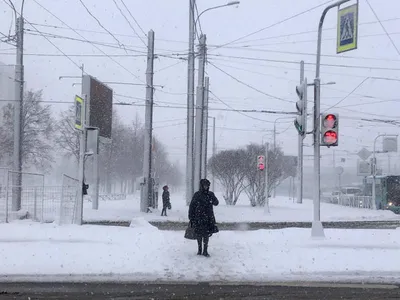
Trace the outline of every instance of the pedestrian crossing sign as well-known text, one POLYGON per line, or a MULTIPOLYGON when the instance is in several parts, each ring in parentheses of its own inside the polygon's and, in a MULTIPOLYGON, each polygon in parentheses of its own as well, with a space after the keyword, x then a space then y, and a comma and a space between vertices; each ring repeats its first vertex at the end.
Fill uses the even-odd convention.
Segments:
POLYGON ((81 130, 83 130, 84 122, 84 102, 83 98, 79 97, 80 96, 75 96, 75 120, 74 124, 76 129, 81 130))
POLYGON ((338 10, 338 18, 337 41, 337 53, 340 53, 357 49, 358 29, 358 3, 338 10))

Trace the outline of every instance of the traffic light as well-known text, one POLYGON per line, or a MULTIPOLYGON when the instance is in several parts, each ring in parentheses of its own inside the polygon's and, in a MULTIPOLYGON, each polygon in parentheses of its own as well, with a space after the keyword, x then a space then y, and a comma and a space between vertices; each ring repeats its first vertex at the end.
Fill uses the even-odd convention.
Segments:
POLYGON ((321 146, 325 146, 329 147, 334 146, 338 146, 338 140, 339 134, 338 136, 339 124, 339 117, 337 113, 327 113, 322 115, 321 124, 321 146))
POLYGON ((88 191, 87 191, 89 188, 89 184, 85 184, 83 181, 82 190, 82 194, 84 195, 88 195, 88 191))
POLYGON ((259 155, 257 158, 257 169, 261 171, 263 171, 265 168, 265 157, 263 155, 259 155))
POLYGON ((294 121, 295 128, 296 128, 300 136, 305 137, 307 128, 307 79, 305 78, 301 83, 300 85, 296 86, 296 92, 299 98, 299 99, 296 103, 296 108, 298 112, 298 115, 294 121))

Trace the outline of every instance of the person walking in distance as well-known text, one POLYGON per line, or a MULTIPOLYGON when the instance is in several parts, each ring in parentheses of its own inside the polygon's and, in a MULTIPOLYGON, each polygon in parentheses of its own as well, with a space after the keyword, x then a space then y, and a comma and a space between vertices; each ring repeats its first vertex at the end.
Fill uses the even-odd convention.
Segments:
POLYGON ((213 192, 209 191, 210 185, 210 181, 206 179, 200 179, 200 189, 193 196, 191 203, 190 203, 188 216, 190 221, 190 226, 193 228, 197 238, 198 247, 198 251, 197 255, 203 255, 209 258, 208 247, 209 239, 212 235, 214 233, 218 232, 213 207, 218 205, 219 201, 213 192))
POLYGON ((167 185, 166 184, 163 188, 163 192, 162 196, 163 206, 161 216, 167 216, 167 209, 171 209, 170 196, 169 189, 167 185))

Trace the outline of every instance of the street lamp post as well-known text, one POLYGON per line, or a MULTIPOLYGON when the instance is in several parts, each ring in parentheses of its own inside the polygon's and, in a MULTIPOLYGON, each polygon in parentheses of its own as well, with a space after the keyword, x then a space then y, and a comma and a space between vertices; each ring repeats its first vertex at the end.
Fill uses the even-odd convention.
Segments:
POLYGON ((202 14, 203 14, 208 11, 229 6, 236 5, 240 4, 240 1, 231 1, 227 3, 226 4, 213 7, 207 9, 201 12, 196 19, 194 24, 196 27, 197 22, 202 14))
POLYGON ((194 92, 195 69, 195 52, 194 48, 195 40, 195 26, 201 15, 208 11, 223 7, 235 5, 241 3, 238 1, 231 1, 224 5, 209 8, 200 13, 196 19, 194 15, 195 5, 195 0, 189 0, 189 38, 188 61, 188 72, 187 95, 187 140, 186 163, 186 204, 189 205, 191 197, 194 192, 194 145, 195 147, 194 138, 194 119, 195 115, 194 110, 195 105, 194 100, 195 90, 194 92))
POLYGON ((261 140, 261 144, 264 145, 264 137, 272 133, 272 135, 274 131, 272 130, 265 130, 268 132, 262 136, 261 140))

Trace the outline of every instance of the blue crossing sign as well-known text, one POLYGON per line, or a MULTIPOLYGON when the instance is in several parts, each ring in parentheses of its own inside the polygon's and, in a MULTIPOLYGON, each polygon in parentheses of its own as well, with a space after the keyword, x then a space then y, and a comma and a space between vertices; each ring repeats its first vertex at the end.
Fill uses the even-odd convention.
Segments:
POLYGON ((76 95, 75 98, 75 120, 74 124, 75 128, 79 130, 83 130, 84 126, 84 99, 76 95))
POLYGON ((358 3, 338 10, 338 16, 337 49, 337 53, 340 53, 357 49, 358 29, 358 3))

